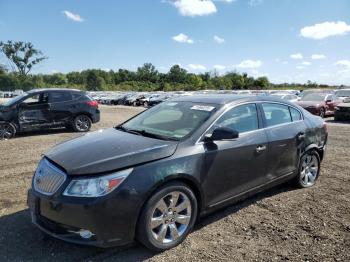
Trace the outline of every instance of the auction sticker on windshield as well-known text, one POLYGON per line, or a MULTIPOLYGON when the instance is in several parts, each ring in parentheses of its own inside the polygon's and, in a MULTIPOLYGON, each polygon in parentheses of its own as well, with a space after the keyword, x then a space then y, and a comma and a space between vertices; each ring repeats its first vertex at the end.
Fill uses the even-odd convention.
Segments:
POLYGON ((195 105, 190 108, 193 110, 197 110, 210 112, 216 107, 211 106, 199 105, 195 105))

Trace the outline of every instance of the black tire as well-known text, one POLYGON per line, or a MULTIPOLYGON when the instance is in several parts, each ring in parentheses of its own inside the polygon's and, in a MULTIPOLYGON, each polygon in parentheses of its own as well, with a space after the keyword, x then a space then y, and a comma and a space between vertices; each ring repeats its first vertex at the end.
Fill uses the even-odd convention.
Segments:
POLYGON ((326 117, 325 116, 325 108, 321 107, 320 110, 320 114, 318 115, 322 118, 326 117))
POLYGON ((76 116, 73 121, 72 126, 75 132, 88 132, 90 129, 92 125, 92 121, 90 117, 86 115, 82 114, 77 116, 76 116))
POLYGON ((5 140, 13 138, 16 134, 16 128, 14 124, 10 123, 0 123, 0 140, 5 140))
POLYGON ((297 177, 295 179, 295 183, 298 188, 307 188, 315 185, 316 182, 320 174, 320 157, 317 151, 315 150, 310 150, 306 152, 305 152, 301 158, 300 161, 298 173, 297 177), (316 161, 311 166, 311 163, 307 169, 306 168, 306 163, 308 158, 312 157, 312 161, 316 161), (312 166, 316 167, 318 171, 310 171, 312 170, 312 166))
MULTIPOLYGON (((179 182, 173 182, 163 186, 158 190, 149 198, 142 211, 137 227, 137 239, 144 245, 148 248, 154 251, 158 252, 170 249, 178 245, 183 242, 186 237, 191 231, 195 223, 197 216, 198 208, 197 204, 197 200, 193 192, 186 184, 179 182), (154 235, 154 227, 152 230, 150 221, 156 211, 156 206, 158 202, 172 194, 177 192, 183 194, 187 197, 186 201, 189 201, 190 205, 190 216, 189 221, 187 226, 178 238, 169 243, 161 243, 157 241, 154 235)), ((165 225, 164 223, 158 226, 161 227, 166 226, 166 234, 171 234, 171 229, 169 224, 165 225)), ((180 228, 182 224, 175 222, 171 221, 173 225, 178 224, 180 228)), ((161 219, 166 219, 164 215, 160 215, 161 219)), ((167 206, 167 210, 171 210, 167 206)), ((181 216, 180 211, 178 216, 181 216)), ((182 203, 180 201, 179 207, 182 203)), ((176 207, 173 209, 176 210, 176 207)))

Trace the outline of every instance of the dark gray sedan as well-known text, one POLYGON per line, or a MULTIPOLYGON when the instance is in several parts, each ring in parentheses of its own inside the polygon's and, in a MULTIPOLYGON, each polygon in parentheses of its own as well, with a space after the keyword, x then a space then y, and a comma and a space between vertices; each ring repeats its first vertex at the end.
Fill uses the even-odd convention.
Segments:
POLYGON ((32 186, 27 195, 33 221, 41 230, 55 237, 70 242, 104 247, 127 244, 137 239, 149 248, 159 251, 171 248, 182 242, 191 230, 198 217, 272 186, 291 180, 299 187, 304 188, 315 185, 320 173, 320 163, 324 157, 327 138, 326 126, 321 118, 312 115, 295 104, 267 97, 223 95, 181 97, 164 102, 142 113, 114 128, 94 132, 58 145, 43 157, 34 175, 32 186))

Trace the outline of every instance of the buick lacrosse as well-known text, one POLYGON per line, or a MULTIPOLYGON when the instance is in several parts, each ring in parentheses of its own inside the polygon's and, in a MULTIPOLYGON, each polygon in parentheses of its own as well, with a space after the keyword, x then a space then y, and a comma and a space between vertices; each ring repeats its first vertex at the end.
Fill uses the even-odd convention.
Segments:
POLYGON ((228 95, 195 95, 169 100, 143 112, 114 128, 93 132, 56 146, 41 159, 33 178, 32 187, 28 192, 28 204, 31 210, 32 222, 47 234, 69 242, 105 247, 128 244, 136 239, 149 248, 158 251, 169 249, 181 243, 192 229, 197 219, 201 216, 272 186, 291 180, 299 187, 306 188, 314 185, 320 175, 320 163, 324 157, 327 139, 327 128, 322 119, 309 113, 293 103, 268 97, 228 95))

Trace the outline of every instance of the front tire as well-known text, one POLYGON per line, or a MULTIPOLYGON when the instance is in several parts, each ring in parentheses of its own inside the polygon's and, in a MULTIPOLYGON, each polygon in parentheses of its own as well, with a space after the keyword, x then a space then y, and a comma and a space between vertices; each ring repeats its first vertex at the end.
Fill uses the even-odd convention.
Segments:
POLYGON ((320 172, 320 158, 318 153, 314 150, 310 150, 306 152, 305 152, 303 156, 301 158, 299 168, 299 173, 296 179, 296 185, 300 188, 305 188, 312 187, 316 182, 319 176, 320 172))
POLYGON ((90 129, 92 125, 92 122, 90 117, 86 115, 79 115, 74 118, 73 123, 72 125, 75 132, 88 132, 90 129))
POLYGON ((175 183, 167 184, 158 190, 147 202, 140 217, 137 230, 137 237, 140 242, 150 249, 158 252, 173 248, 183 242, 186 237, 192 229, 196 220, 198 210, 196 197, 191 189, 184 183, 177 182, 175 183))
POLYGON ((0 123, 0 140, 5 140, 10 139, 14 137, 16 133, 16 128, 13 124, 9 123, 0 123))

